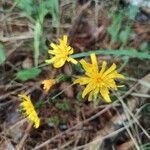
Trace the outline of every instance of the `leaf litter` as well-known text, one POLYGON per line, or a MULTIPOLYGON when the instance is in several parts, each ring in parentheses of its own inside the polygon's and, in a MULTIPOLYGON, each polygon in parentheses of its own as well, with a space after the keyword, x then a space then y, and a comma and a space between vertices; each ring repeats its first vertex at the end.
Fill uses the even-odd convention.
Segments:
MULTIPOLYGON (((131 131, 131 135, 136 138, 139 148, 150 141, 132 117, 124 110, 116 95, 113 96, 115 103, 108 105, 101 101, 97 106, 81 99, 81 90, 77 87, 66 88, 72 84, 70 76, 82 71, 81 67, 75 68, 66 64, 63 69, 58 70, 53 70, 49 66, 45 66, 32 74, 34 78, 29 78, 25 75, 26 79, 20 77, 24 72, 20 70, 27 69, 32 69, 34 60, 33 53, 34 46, 33 45, 34 37, 33 33, 34 25, 34 20, 21 15, 21 11, 12 0, 9 2, 4 2, 0 7, 9 11, 6 14, 3 10, 0 15, 2 19, 0 39, 6 54, 6 60, 4 54, 1 62, 6 61, 1 66, 0 93, 0 137, 1 141, 0 145, 0 149, 16 149, 17 147, 27 149, 38 149, 43 144, 48 149, 111 149, 115 148, 118 150, 129 149, 133 148, 135 144, 128 132, 127 128, 131 131), (31 127, 21 116, 18 110, 19 101, 17 97, 18 93, 25 90, 29 93, 34 101, 40 109, 41 123, 40 128, 36 130, 31 127), (54 87, 49 94, 45 94, 42 90, 40 83, 45 77, 49 78, 63 73, 67 74, 67 81, 60 83, 54 87), (19 70, 21 75, 17 79, 15 75, 19 70), (42 102, 45 98, 47 102, 45 106, 42 102), (60 91, 64 92, 55 97, 60 91), (48 97, 54 97, 52 100, 48 97)), ((74 5, 71 1, 61 2, 60 5, 61 10, 60 27, 51 27, 50 22, 51 16, 46 16, 43 26, 46 32, 46 37, 50 37, 47 41, 49 46, 49 42, 54 40, 58 33, 64 34, 68 34, 71 46, 78 52, 86 52, 90 50, 105 49, 118 49, 122 46, 126 49, 130 48, 135 49, 140 52, 143 52, 140 47, 143 42, 147 43, 144 53, 149 53, 149 42, 150 38, 149 31, 149 21, 142 23, 138 20, 133 22, 131 26, 131 33, 127 39, 126 44, 122 44, 120 40, 115 41, 111 40, 111 35, 107 32, 112 22, 112 18, 104 3, 98 4, 98 15, 96 19, 94 1, 77 3, 74 12, 78 14, 75 16, 72 11, 74 5)), ((149 99, 145 96, 149 96, 149 67, 150 63, 149 59, 142 60, 138 58, 129 58, 127 62, 122 68, 130 78, 121 92, 121 96, 128 107, 149 134, 149 99)), ((119 64, 125 60, 121 57, 108 55, 108 56, 99 55, 98 60, 108 59, 110 63, 115 62, 119 64)), ((39 56, 39 63, 43 62, 45 55, 43 50, 39 56)), ((119 6, 112 4, 112 9, 116 9, 119 6)), ((123 30, 121 25, 117 35, 123 30)))

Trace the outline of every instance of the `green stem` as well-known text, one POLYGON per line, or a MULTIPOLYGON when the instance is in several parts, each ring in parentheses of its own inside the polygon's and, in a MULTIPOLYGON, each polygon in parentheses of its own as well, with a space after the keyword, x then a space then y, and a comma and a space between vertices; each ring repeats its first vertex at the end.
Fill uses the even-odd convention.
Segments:
POLYGON ((38 66, 34 68, 40 68, 50 65, 47 63, 43 63, 38 66))
MULTIPOLYGON (((87 57, 91 55, 89 54, 95 53, 97 55, 109 55, 122 56, 126 56, 132 58, 136 58, 134 57, 144 59, 150 59, 150 54, 142 52, 140 52, 133 50, 114 50, 108 49, 110 50, 93 50, 86 52, 84 52, 76 54, 71 55, 72 58, 78 58, 87 57)), ((44 63, 34 68, 39 68, 44 67, 49 65, 50 64, 44 63)))
POLYGON ((126 56, 134 58, 134 57, 144 59, 150 59, 150 54, 141 52, 138 52, 134 50, 113 50, 109 49, 111 50, 92 50, 90 51, 77 54, 74 54, 70 56, 73 58, 80 58, 90 56, 90 54, 95 53, 97 55, 101 55, 99 54, 104 55, 109 55, 122 56, 126 56))

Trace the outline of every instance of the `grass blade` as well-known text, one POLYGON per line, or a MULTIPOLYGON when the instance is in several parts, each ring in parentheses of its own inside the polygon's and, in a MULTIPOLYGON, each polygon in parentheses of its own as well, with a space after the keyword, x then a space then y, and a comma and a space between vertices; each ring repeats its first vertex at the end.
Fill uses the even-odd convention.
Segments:
POLYGON ((71 55, 72 58, 80 58, 89 56, 91 53, 95 53, 97 55, 108 55, 123 56, 127 56, 131 58, 135 58, 146 59, 150 59, 150 54, 142 52, 138 52, 135 50, 114 50, 108 49, 110 50, 92 50, 90 51, 77 54, 71 55))
POLYGON ((37 68, 38 64, 38 61, 40 53, 40 38, 42 34, 42 29, 41 25, 39 21, 37 21, 35 26, 34 37, 34 64, 37 68))
POLYGON ((3 45, 0 44, 0 64, 1 66, 2 62, 3 64, 6 59, 5 49, 4 49, 3 45))

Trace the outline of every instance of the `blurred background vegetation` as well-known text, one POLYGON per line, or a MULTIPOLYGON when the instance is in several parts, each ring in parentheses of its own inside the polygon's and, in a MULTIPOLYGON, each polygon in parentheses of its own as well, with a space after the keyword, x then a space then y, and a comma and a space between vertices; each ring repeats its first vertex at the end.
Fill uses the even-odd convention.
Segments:
POLYGON ((146 150, 150 149, 149 137, 150 127, 149 117, 150 113, 150 89, 150 52, 150 2, 147 0, 140 0, 138 1, 132 0, 41 0, 0 0, 0 66, 0 125, 0 149, 17 149, 32 149, 50 139, 53 139, 45 145, 47 149, 94 149, 109 150, 113 149, 122 150, 133 149, 146 150), (74 76, 83 73, 83 71, 80 65, 75 66, 67 64, 61 70, 56 70, 50 66, 44 66, 44 60, 50 56, 47 53, 51 42, 57 42, 57 39, 62 37, 65 34, 69 35, 69 44, 74 48, 74 52, 79 59, 84 57, 88 59, 89 53, 94 52, 98 55, 98 61, 107 60, 110 64, 114 62, 119 66, 119 70, 128 78, 125 82, 125 86, 119 90, 120 94, 112 93, 112 98, 114 102, 107 106, 102 100, 95 105, 81 98, 81 90, 78 86, 72 87, 71 84, 74 76), (19 101, 17 97, 18 93, 23 91, 27 91, 33 99, 36 106, 39 110, 39 114, 42 120, 40 128, 36 130, 27 125, 22 123, 22 118, 18 110, 19 101), (44 95, 41 85, 41 80, 56 76, 61 76, 61 82, 51 90, 48 95, 44 95), (44 104, 44 100, 48 100, 48 104, 44 104))

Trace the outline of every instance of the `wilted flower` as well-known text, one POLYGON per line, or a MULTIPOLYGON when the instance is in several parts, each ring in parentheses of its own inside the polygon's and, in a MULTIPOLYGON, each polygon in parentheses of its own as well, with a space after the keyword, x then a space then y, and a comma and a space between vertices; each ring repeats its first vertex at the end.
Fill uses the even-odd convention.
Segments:
POLYGON ((92 64, 88 63, 84 60, 82 59, 80 62, 82 66, 85 71, 85 75, 87 76, 79 77, 74 82, 75 84, 78 83, 81 85, 87 85, 82 94, 82 98, 84 98, 89 92, 89 95, 88 100, 91 101, 94 95, 94 98, 96 98, 98 94, 99 93, 100 93, 106 102, 111 102, 111 100, 109 94, 110 94, 109 89, 112 89, 117 90, 118 85, 117 87, 115 80, 116 79, 125 79, 125 77, 121 74, 118 73, 116 69, 116 64, 115 66, 114 62, 110 68, 106 70, 106 65, 107 65, 106 61, 103 61, 102 63, 102 67, 100 71, 99 72, 97 60, 95 54, 92 54, 90 55, 92 64))
POLYGON ((23 111, 24 116, 28 118, 26 119, 28 119, 34 123, 34 127, 37 128, 39 127, 40 123, 40 119, 37 114, 31 101, 30 96, 28 96, 24 94, 19 94, 21 95, 17 95, 22 99, 22 101, 20 105, 23 111))
POLYGON ((54 55, 54 57, 50 59, 46 60, 46 63, 53 63, 53 65, 55 68, 59 68, 63 66, 67 60, 67 62, 72 62, 73 64, 77 64, 77 61, 74 59, 68 56, 74 53, 72 52, 74 51, 72 47, 68 45, 68 38, 66 34, 65 36, 64 34, 63 39, 59 39, 59 42, 61 43, 57 44, 51 43, 50 45, 53 49, 54 50, 49 50, 48 53, 54 55))
POLYGON ((49 80, 44 80, 42 81, 43 87, 43 89, 45 90, 46 94, 55 83, 56 85, 56 80, 54 79, 47 79, 49 80))

